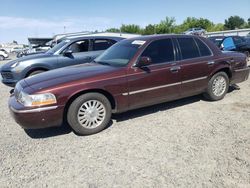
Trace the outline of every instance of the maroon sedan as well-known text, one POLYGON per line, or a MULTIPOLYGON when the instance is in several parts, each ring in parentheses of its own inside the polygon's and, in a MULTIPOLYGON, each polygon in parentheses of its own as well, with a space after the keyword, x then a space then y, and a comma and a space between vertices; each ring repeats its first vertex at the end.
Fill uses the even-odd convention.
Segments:
POLYGON ((108 125, 112 113, 119 113, 134 109, 203 93, 209 99, 214 101, 222 99, 226 95, 229 85, 242 82, 248 79, 250 69, 247 65, 245 54, 231 52, 223 53, 211 42, 207 39, 195 36, 177 35, 154 35, 125 40, 118 43, 113 46, 106 51, 93 62, 82 65, 69 67, 43 73, 23 80, 19 82, 9 100, 9 107, 11 112, 17 123, 26 129, 37 128, 42 128, 54 126, 60 126, 65 119, 75 132, 85 135, 96 133, 102 130, 108 125))

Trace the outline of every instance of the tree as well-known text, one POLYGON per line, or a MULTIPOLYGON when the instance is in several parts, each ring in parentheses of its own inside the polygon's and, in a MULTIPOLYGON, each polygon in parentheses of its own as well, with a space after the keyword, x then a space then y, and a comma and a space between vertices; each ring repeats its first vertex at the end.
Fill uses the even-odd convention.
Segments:
POLYGON ((242 28, 242 25, 243 27, 245 22, 244 19, 238 16, 232 16, 230 17, 229 18, 225 20, 225 24, 224 25, 226 29, 230 29, 232 30, 238 28, 242 28))
POLYGON ((151 24, 150 24, 148 25, 147 25, 143 31, 143 33, 144 35, 148 35, 155 34, 156 30, 155 31, 155 26, 151 24))
POLYGON ((155 29, 157 34, 172 33, 173 33, 175 25, 175 18, 171 17, 170 19, 170 17, 166 17, 164 21, 163 19, 159 24, 157 24, 155 29))
POLYGON ((120 32, 129 33, 134 33, 141 34, 142 30, 139 25, 132 24, 128 25, 125 25, 123 24, 120 29, 122 31, 120 32))
POLYGON ((114 28, 109 28, 111 29, 107 29, 106 32, 109 32, 120 33, 120 29, 114 28))

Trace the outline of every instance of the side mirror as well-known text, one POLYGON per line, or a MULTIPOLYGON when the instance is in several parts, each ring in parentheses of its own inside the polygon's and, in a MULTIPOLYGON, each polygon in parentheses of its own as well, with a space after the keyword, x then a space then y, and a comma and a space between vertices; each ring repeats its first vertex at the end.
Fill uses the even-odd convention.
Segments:
POLYGON ((150 57, 142 56, 144 57, 140 57, 140 58, 136 65, 138 67, 142 67, 150 65, 152 62, 152 61, 150 57))
POLYGON ((62 55, 67 56, 71 56, 73 52, 72 50, 68 49, 62 53, 64 54, 62 55))

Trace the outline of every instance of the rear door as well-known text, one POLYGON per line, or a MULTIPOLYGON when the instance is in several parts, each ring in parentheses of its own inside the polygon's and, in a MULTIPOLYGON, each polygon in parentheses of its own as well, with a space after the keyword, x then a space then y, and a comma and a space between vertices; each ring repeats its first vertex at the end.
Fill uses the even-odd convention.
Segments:
POLYGON ((180 66, 181 80, 182 81, 181 88, 181 92, 182 96, 189 96, 197 94, 205 90, 207 86, 208 78, 209 73, 214 64, 214 63, 211 50, 209 48, 204 42, 197 38, 189 37, 181 37, 176 39, 179 47, 179 51, 180 57, 179 55, 180 60, 179 62, 180 66))
POLYGON ((117 42, 117 41, 111 39, 107 39, 104 38, 100 39, 95 39, 91 40, 91 48, 89 53, 90 54, 88 55, 92 57, 92 59, 94 59, 102 53, 107 49, 117 42))
POLYGON ((136 108, 158 103, 160 102, 174 99, 179 98, 180 94, 180 76, 178 71, 179 69, 178 65, 175 61, 175 52, 171 38, 167 38, 154 41, 149 44, 143 52, 140 57, 150 57, 152 60, 152 64, 148 66, 144 67, 132 67, 128 70, 129 98, 129 108, 136 108))

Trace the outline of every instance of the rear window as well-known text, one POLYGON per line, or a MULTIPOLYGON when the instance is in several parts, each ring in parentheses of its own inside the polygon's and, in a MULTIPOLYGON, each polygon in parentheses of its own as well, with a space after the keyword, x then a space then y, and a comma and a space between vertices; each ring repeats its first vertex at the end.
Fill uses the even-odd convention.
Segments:
POLYGON ((97 39, 95 40, 94 41, 93 49, 94 51, 105 50, 117 42, 113 40, 99 39, 97 39))
POLYGON ((200 51, 201 56, 210 56, 211 55, 211 51, 210 50, 204 43, 205 42, 203 42, 199 39, 195 39, 200 51))
POLYGON ((183 59, 188 59, 193 58, 200 57, 199 51, 195 42, 193 38, 179 38, 177 39, 181 50, 182 58, 183 59))

